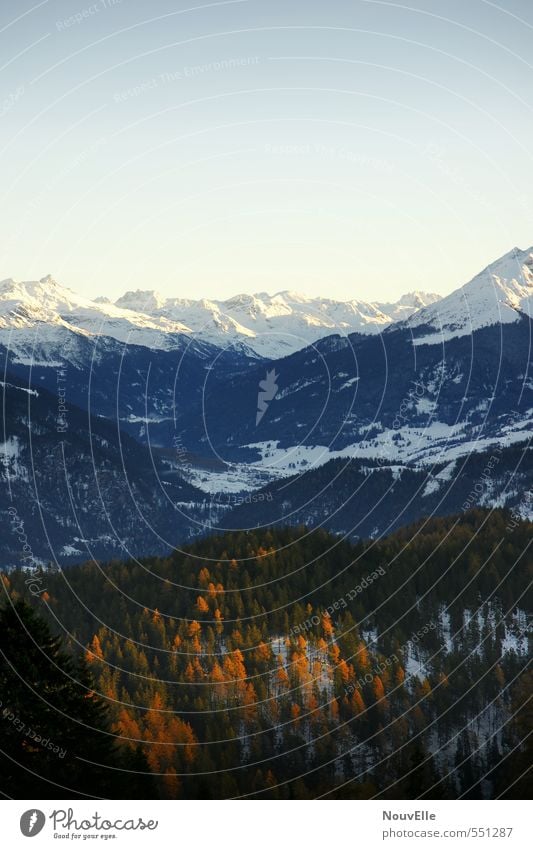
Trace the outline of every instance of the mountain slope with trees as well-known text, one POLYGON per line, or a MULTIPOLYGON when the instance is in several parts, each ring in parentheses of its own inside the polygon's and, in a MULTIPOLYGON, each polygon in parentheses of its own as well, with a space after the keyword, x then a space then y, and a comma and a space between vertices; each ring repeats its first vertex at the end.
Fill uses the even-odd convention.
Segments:
POLYGON ((532 525, 504 511, 471 511, 460 517, 430 520, 403 529, 381 541, 350 543, 318 530, 282 528, 233 533, 199 540, 184 552, 127 562, 88 563, 61 573, 43 573, 43 591, 35 598, 28 591, 28 576, 19 570, 4 576, 4 587, 12 599, 28 598, 66 642, 74 656, 85 655, 99 697, 105 701, 121 748, 145 758, 160 796, 174 798, 221 798, 252 795, 261 798, 308 798, 325 794, 348 798, 489 797, 505 789, 506 771, 525 757, 520 735, 530 642, 532 525))

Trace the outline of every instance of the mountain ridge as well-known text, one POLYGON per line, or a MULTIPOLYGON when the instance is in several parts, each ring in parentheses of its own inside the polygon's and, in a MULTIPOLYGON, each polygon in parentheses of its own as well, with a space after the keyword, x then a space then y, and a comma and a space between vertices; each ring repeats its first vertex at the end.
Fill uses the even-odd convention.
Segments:
POLYGON ((435 303, 439 295, 417 291, 402 295, 398 301, 380 304, 359 300, 339 301, 334 299, 311 297, 287 290, 273 295, 263 292, 251 295, 241 293, 225 300, 176 298, 166 298, 155 290, 128 291, 114 302, 105 297, 84 298, 48 275, 37 281, 19 281, 9 278, 0 282, 0 341, 13 336, 14 331, 37 328, 42 336, 45 326, 60 328, 89 337, 108 336, 120 342, 143 345, 154 349, 171 350, 179 344, 179 336, 221 347, 233 347, 255 357, 276 358, 307 346, 332 333, 378 333, 393 322, 406 317, 422 306, 435 303))
POLYGON ((114 303, 118 306, 142 312, 146 310, 152 318, 163 318, 170 321, 183 320, 193 334, 214 344, 220 344, 221 333, 234 340, 243 342, 263 356, 278 358, 315 342, 327 335, 338 332, 346 335, 353 332, 367 334, 378 333, 397 320, 405 319, 419 308, 438 302, 440 295, 418 291, 409 292, 392 302, 378 302, 353 299, 343 301, 324 297, 312 297, 299 292, 283 290, 272 295, 265 292, 251 294, 241 293, 224 300, 169 298, 151 290, 128 291, 114 303))
POLYGON ((391 302, 352 299, 343 301, 325 297, 314 297, 290 290, 282 290, 272 295, 264 291, 253 294, 240 293, 226 299, 166 297, 155 289, 127 291, 114 302, 102 296, 91 299, 80 296, 48 275, 37 281, 18 282, 10 278, 0 283, 0 343, 16 331, 35 327, 42 335, 47 327, 56 327, 89 337, 108 336, 121 342, 137 344, 154 349, 169 350, 179 347, 183 338, 224 348, 232 348, 254 358, 280 359, 332 335, 374 335, 400 327, 412 333, 413 344, 440 344, 443 340, 468 334, 483 327, 517 321, 522 314, 533 317, 533 247, 523 250, 516 247, 488 265, 470 281, 443 297, 431 292, 414 290, 391 302))

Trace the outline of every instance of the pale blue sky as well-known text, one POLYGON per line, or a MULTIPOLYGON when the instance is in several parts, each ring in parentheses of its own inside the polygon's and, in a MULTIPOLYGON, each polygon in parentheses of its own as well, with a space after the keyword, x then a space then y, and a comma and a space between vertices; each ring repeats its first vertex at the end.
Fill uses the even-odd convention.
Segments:
POLYGON ((415 288, 447 293, 511 247, 533 245, 533 4, 528 0, 495 3, 482 0, 413 0, 405 3, 366 0, 245 0, 222 3, 114 0, 28 3, 10 1, 0 6, 0 127, 1 203, 0 278, 35 279, 48 273, 85 295, 116 297, 129 288, 154 288, 178 297, 228 297, 237 292, 290 289, 345 299, 386 300, 415 288))

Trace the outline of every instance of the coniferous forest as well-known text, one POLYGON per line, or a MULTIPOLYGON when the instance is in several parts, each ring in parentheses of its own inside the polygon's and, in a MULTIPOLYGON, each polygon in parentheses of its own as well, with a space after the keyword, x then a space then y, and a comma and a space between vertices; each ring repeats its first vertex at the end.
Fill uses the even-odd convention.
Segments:
POLYGON ((453 517, 427 519, 380 540, 348 542, 318 529, 280 527, 206 537, 166 557, 84 564, 61 571, 49 567, 36 576, 21 569, 2 574, 5 592, 0 618, 1 792, 15 798, 75 797, 193 799, 248 798, 281 799, 396 799, 525 798, 531 791, 531 698, 533 674, 528 668, 531 640, 532 525, 502 510, 478 510, 453 517))

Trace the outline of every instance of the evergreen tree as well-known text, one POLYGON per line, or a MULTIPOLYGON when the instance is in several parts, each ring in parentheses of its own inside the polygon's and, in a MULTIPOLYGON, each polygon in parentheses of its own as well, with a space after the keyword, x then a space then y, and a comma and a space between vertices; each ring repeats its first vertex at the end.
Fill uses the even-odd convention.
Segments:
POLYGON ((0 610, 0 681, 1 721, 0 787, 4 795, 13 798, 73 798, 87 796, 120 798, 129 784, 135 792, 136 781, 121 774, 120 767, 146 767, 136 758, 122 763, 110 730, 106 705, 94 694, 87 665, 83 659, 76 663, 61 649, 60 640, 52 635, 45 621, 24 602, 19 601, 0 610))

